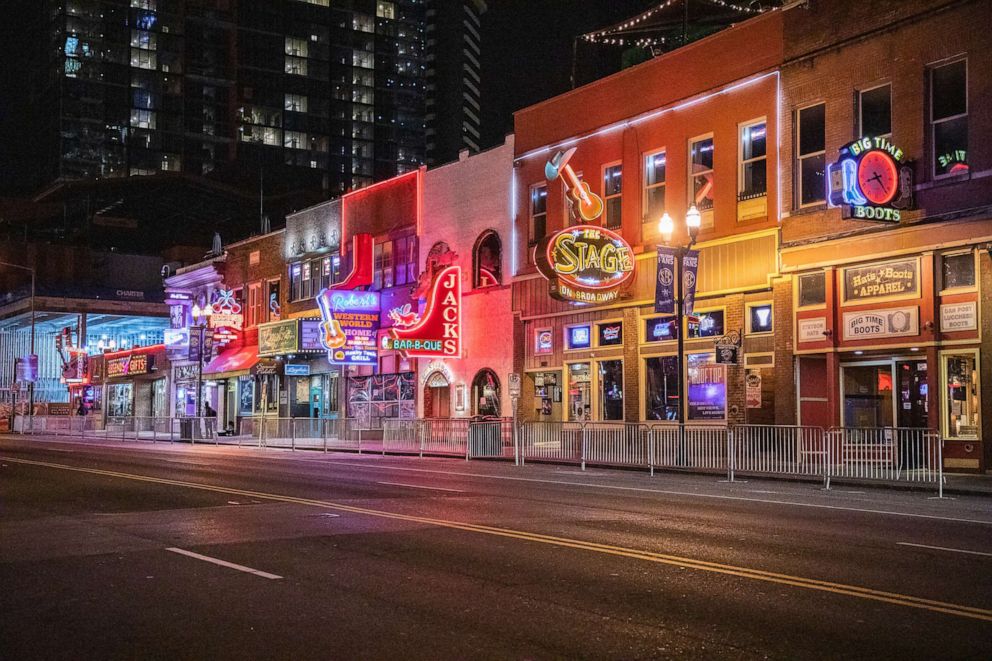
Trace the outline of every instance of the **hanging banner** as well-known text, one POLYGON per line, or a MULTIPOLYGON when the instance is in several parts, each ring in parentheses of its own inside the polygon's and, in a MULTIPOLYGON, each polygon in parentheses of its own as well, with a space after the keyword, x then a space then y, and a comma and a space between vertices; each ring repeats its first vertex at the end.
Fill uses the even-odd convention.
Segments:
POLYGON ((402 316, 391 310, 390 315, 396 325, 382 339, 382 349, 400 351, 405 357, 430 358, 461 358, 461 276, 459 266, 451 265, 440 270, 434 279, 423 314, 399 321, 402 316))
POLYGON ((187 359, 191 361, 198 361, 202 359, 203 355, 203 344, 204 334, 202 328, 191 329, 188 339, 187 359))
POLYGON ((682 291, 684 304, 683 309, 683 315, 691 315, 693 310, 697 279, 697 275, 699 259, 699 251, 695 250, 687 250, 684 254, 682 261, 682 274, 683 278, 682 287, 682 291))
POLYGON ((676 250, 665 246, 657 246, 657 267, 655 299, 655 313, 671 314, 675 313, 675 294, 674 290, 676 250))
POLYGON ((320 343, 327 350, 328 360, 331 364, 350 365, 357 364, 376 365, 378 360, 376 345, 376 337, 380 321, 380 297, 379 292, 323 289, 316 299, 322 317, 320 343))

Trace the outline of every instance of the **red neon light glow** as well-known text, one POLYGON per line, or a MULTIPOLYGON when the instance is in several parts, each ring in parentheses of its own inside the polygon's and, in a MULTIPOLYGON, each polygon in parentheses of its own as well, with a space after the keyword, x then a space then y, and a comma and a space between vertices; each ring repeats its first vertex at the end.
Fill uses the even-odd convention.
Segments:
POLYGON ((388 337, 383 337, 383 348, 399 350, 404 357, 429 358, 461 358, 462 343, 461 338, 461 275, 459 266, 453 265, 440 270, 434 279, 423 315, 416 324, 408 328, 391 328, 388 337))
POLYGON ((371 285, 373 281, 374 249, 374 241, 372 235, 367 233, 354 234, 352 252, 352 270, 341 283, 334 285, 334 289, 354 289, 358 287, 371 285))
POLYGON ((109 358, 138 353, 151 353, 165 350, 165 344, 157 344, 143 347, 138 347, 130 349, 111 352, 106 352, 102 354, 97 354, 106 357, 104 358, 111 357, 109 358))

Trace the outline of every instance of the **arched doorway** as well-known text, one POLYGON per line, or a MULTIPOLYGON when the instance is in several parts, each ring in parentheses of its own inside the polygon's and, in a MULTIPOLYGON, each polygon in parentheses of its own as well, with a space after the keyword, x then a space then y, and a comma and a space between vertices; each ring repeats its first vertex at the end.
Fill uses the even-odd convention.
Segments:
POLYGON ((490 368, 479 370, 472 382, 472 415, 491 416, 501 416, 501 390, 498 378, 490 368))
POLYGON ((450 382, 442 371, 434 371, 428 375, 424 383, 424 418, 451 418, 450 382))

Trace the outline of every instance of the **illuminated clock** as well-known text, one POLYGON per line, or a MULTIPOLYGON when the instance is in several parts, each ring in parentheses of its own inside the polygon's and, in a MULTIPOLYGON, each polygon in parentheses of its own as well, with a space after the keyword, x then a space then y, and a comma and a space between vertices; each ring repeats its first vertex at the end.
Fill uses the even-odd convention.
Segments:
POLYGON ((885 205, 894 199, 898 191, 899 175, 895 161, 886 152, 875 150, 865 152, 858 163, 857 174, 858 186, 861 192, 872 204, 885 205))

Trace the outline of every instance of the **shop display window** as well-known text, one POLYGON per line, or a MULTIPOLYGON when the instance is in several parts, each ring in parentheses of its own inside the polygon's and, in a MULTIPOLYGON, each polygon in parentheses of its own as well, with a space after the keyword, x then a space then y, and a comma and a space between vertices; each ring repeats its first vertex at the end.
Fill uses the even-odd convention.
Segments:
POLYGON ((677 339, 679 330, 677 321, 674 316, 664 316, 662 317, 655 317, 645 320, 645 342, 661 342, 677 339))
POLYGON ((597 325, 598 345, 602 347, 622 345, 623 341, 622 322, 618 321, 615 322, 603 323, 597 325))
POLYGON ((773 324, 772 303, 765 303, 748 306, 748 330, 750 334, 769 333, 773 331, 773 324))
POLYGON ((678 409, 680 398, 680 391, 678 379, 678 360, 676 356, 649 357, 645 361, 645 419, 650 420, 666 420, 673 421, 678 419, 678 409))
POLYGON ((701 312, 696 315, 699 320, 698 324, 689 323, 687 336, 691 339, 711 337, 719 337, 725 334, 724 325, 724 319, 725 315, 723 310, 712 310, 714 311, 701 312))
POLYGON ((591 347, 591 328, 589 324, 573 326, 566 328, 566 340, 568 349, 586 349, 591 347))
POLYGON ((942 355, 943 405, 943 431, 946 438, 977 440, 979 436, 980 424, 979 383, 977 351, 942 355))
POLYGON ((974 253, 968 252, 942 255, 941 261, 942 265, 941 269, 943 289, 968 288, 974 287, 976 283, 975 264, 974 253))
POLYGON ((816 272, 803 274, 798 277, 798 307, 804 307, 825 304, 825 274, 822 270, 816 272))

